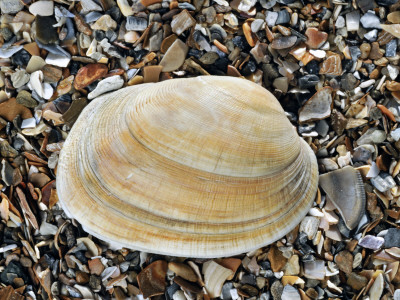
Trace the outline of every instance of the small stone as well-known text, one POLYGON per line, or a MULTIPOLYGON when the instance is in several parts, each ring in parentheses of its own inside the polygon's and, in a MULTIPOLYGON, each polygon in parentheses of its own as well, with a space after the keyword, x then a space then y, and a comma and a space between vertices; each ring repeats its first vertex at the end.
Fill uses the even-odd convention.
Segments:
POLYGON ((85 21, 81 15, 77 14, 75 14, 74 19, 76 26, 78 31, 85 34, 85 35, 90 36, 92 35, 92 31, 91 29, 85 21))
POLYGON ((285 285, 281 296, 281 300, 301 300, 300 294, 298 290, 294 287, 290 285, 285 285))
POLYGON ((10 98, 10 99, 0 103, 0 117, 10 122, 12 122, 17 115, 20 115, 22 119, 26 119, 31 118, 33 117, 31 111, 26 107, 17 103, 16 98, 10 98))
POLYGON ((287 276, 296 276, 300 274, 299 256, 297 255, 292 255, 285 266, 284 271, 284 275, 287 276))
POLYGON ((317 260, 313 261, 308 261, 304 262, 304 276, 307 278, 311 279, 324 280, 325 276, 325 262, 322 260, 317 260))
POLYGON ((366 277, 359 275, 353 272, 348 275, 347 284, 353 288, 354 290, 358 291, 365 287, 367 285, 368 281, 366 277))
POLYGON ((207 52, 199 59, 203 64, 208 65, 214 64, 217 59, 219 59, 219 55, 216 52, 210 51, 211 52, 207 52))
POLYGON ((381 28, 385 31, 389 33, 397 38, 400 38, 400 24, 381 24, 381 28))
POLYGON ((378 42, 375 42, 371 43, 371 49, 370 53, 369 58, 374 60, 379 59, 383 57, 383 55, 380 51, 380 50, 378 42))
POLYGON ((90 269, 90 274, 93 274, 99 276, 101 275, 105 268, 103 264, 101 262, 100 258, 95 258, 88 261, 89 271, 90 269))
POLYGON ((126 26, 126 30, 131 31, 129 30, 138 31, 143 31, 147 28, 148 24, 146 19, 132 16, 128 16, 127 18, 125 28, 126 26))
POLYGON ((153 65, 151 66, 145 66, 143 69, 143 73, 144 83, 154 82, 158 82, 160 74, 163 68, 162 66, 158 65, 153 65))
POLYGON ((186 264, 174 262, 169 262, 168 264, 168 268, 178 276, 179 276, 187 280, 192 282, 196 282, 197 281, 197 277, 192 268, 186 264))
POLYGON ((134 12, 132 8, 129 4, 127 0, 117 0, 117 4, 122 14, 126 17, 130 16, 134 14, 134 12))
POLYGON ((39 56, 32 56, 29 61, 28 66, 27 64, 26 70, 28 73, 32 73, 34 72, 42 69, 46 63, 43 58, 42 58, 39 56))
POLYGON ((57 86, 57 95, 60 96, 64 95, 70 92, 72 89, 73 84, 74 80, 74 76, 72 75, 70 75, 70 76, 66 78, 59 82, 59 83, 57 86))
POLYGON ((115 75, 107 78, 100 81, 94 90, 88 94, 88 99, 92 99, 101 95, 108 92, 121 88, 124 84, 124 80, 119 75, 115 75))
POLYGON ((335 256, 335 261, 338 266, 338 268, 342 271, 347 274, 349 274, 352 272, 353 258, 352 254, 349 251, 345 250, 340 252, 335 256))
POLYGON ((384 237, 385 242, 384 243, 384 248, 399 247, 400 247, 400 229, 396 228, 389 228, 388 231, 384 237))
POLYGON ((376 29, 375 29, 368 31, 364 36, 364 38, 371 42, 375 41, 377 39, 378 35, 378 30, 376 29))
POLYGON ((251 24, 251 30, 253 33, 257 33, 258 31, 262 29, 263 25, 265 24, 263 19, 258 19, 254 20, 251 24))
POLYGON ((357 141, 357 145, 372 144, 378 144, 384 142, 386 138, 386 134, 385 131, 381 130, 379 130, 375 127, 368 129, 357 141))
MULTIPOLYGON (((76 298, 82 298, 82 296, 80 292, 75 288, 71 286, 67 285, 65 285, 66 288, 70 296, 76 298)), ((88 0, 84 0, 86 1, 88 0)))
POLYGON ((312 28, 307 28, 305 35, 307 38, 307 40, 306 44, 309 48, 313 49, 317 49, 323 45, 327 40, 328 36, 329 35, 325 32, 320 31, 316 28, 310 27, 312 28))
POLYGON ((388 57, 395 57, 397 52, 397 41, 394 39, 390 41, 386 44, 386 49, 385 56, 388 57))
POLYGON ((271 268, 273 272, 280 272, 285 266, 288 260, 286 257, 284 257, 282 252, 274 245, 273 244, 270 249, 267 256, 271 264, 271 268))
POLYGON ((0 153, 2 157, 7 158, 15 158, 19 153, 12 147, 9 144, 6 140, 1 140, 0 143, 0 153))
POLYGON ((62 70, 58 67, 47 64, 41 69, 43 73, 43 82, 57 83, 61 78, 62 76, 62 70))
POLYGON ((371 12, 368 12, 362 16, 360 20, 361 24, 363 27, 368 29, 372 28, 379 29, 381 28, 380 19, 375 14, 371 12))
POLYGON ((277 299, 275 300, 281 299, 281 296, 283 292, 284 287, 283 287, 282 283, 278 280, 276 280, 271 286, 270 290, 272 295, 273 299, 277 299))
POLYGON ((387 16, 387 20, 392 23, 397 24, 399 24, 400 22, 400 11, 396 11, 389 13, 387 16))
POLYGON ((367 59, 370 53, 371 49, 371 45, 368 43, 364 43, 362 44, 361 44, 360 48, 361 54, 360 58, 363 59, 367 59))
POLYGON ((80 89, 84 88, 99 79, 103 77, 108 73, 108 69, 106 65, 102 64, 87 64, 87 65, 79 69, 75 77, 74 84, 74 88, 76 89, 80 89))
MULTIPOLYGON (((108 29, 115 30, 117 27, 117 22, 112 19, 110 15, 106 14, 105 14, 96 21, 91 27, 94 30, 98 30, 107 31, 108 29)), ((147 26, 147 20, 146 22, 146 28, 147 26)), ((130 30, 132 29, 128 29, 126 30, 130 30)))
POLYGON ((102 7, 92 0, 83 0, 81 4, 82 8, 81 13, 83 14, 87 14, 88 12, 95 11, 103 11, 102 7))
POLYGON ((32 3, 29 7, 29 12, 35 16, 37 15, 44 16, 52 16, 54 12, 54 2, 52 1, 39 1, 32 3))
POLYGON ((40 15, 36 16, 36 37, 39 42, 43 44, 47 44, 54 43, 58 41, 58 37, 56 29, 52 26, 57 23, 56 22, 54 18, 51 16, 38 16, 40 15))
POLYGON ((286 77, 277 77, 273 82, 273 86, 278 90, 279 90, 284 93, 287 93, 289 84, 289 79, 286 77))
POLYGON ((315 85, 317 85, 319 81, 319 77, 317 75, 311 74, 309 75, 305 75, 299 78, 298 79, 298 84, 300 88, 305 89, 315 87, 315 85))
POLYGON ((348 91, 352 91, 356 86, 358 81, 354 76, 354 75, 350 73, 346 73, 342 76, 341 81, 341 86, 344 90, 348 91))
POLYGON ((299 231, 302 232, 306 233, 309 240, 312 240, 315 236, 318 230, 318 229, 320 222, 319 218, 310 216, 306 216, 302 221, 300 224, 300 226, 299 231))
POLYGON ((13 84, 14 88, 19 88, 29 82, 30 76, 25 70, 21 69, 17 70, 11 74, 11 80, 13 84))
POLYGON ((384 243, 384 238, 370 235, 366 235, 361 239, 359 241, 359 246, 369 249, 376 250, 378 250, 382 247, 384 243))
POLYGON ((378 5, 385 6, 389 6, 397 3, 397 0, 378 0, 376 1, 378 5))
POLYGON ((268 27, 272 27, 275 26, 276 22, 278 18, 278 12, 271 11, 267 11, 265 20, 267 24, 268 27))
POLYGON ((271 46, 274 49, 286 49, 291 47, 296 43, 297 39, 297 37, 295 36, 291 36, 285 37, 287 36, 282 36, 276 38, 272 41, 271 46))
POLYGON ((169 72, 174 71, 180 68, 183 64, 186 58, 186 56, 188 52, 188 46, 183 42, 179 39, 176 39, 168 49, 167 51, 161 60, 159 65, 163 66, 163 72, 169 72))
POLYGON ((324 87, 315 93, 304 105, 300 110, 299 115, 299 122, 306 122, 310 121, 323 119, 329 117, 331 112, 332 96, 332 88, 328 87, 324 87))
POLYGON ((393 178, 389 174, 382 172, 379 174, 380 175, 370 179, 373 186, 378 190, 383 193, 388 191, 396 186, 396 184, 393 178))
POLYGON ((356 10, 352 12, 346 14, 346 23, 347 31, 351 32, 356 31, 358 31, 360 23, 360 15, 359 11, 356 10))
POLYGON ((166 280, 165 278, 167 270, 168 265, 166 261, 158 260, 149 265, 138 274, 137 279, 140 291, 142 292, 144 298, 152 297, 154 296, 163 294, 165 292, 166 284, 166 280))
POLYGON ((172 31, 178 35, 178 36, 182 34, 183 32, 192 27, 196 24, 196 21, 190 14, 187 10, 183 10, 182 12, 174 16, 173 20, 171 22, 171 27, 172 31))
POLYGON ((131 31, 127 32, 124 36, 124 38, 125 42, 130 43, 134 43, 140 38, 140 34, 138 32, 134 31, 131 31))
POLYGON ((1 2, 0 0, 0 5, 1 13, 4 14, 15 14, 22 10, 24 6, 22 1, 18 0, 2 0, 1 2))
POLYGON ((288 11, 285 9, 278 11, 278 16, 275 24, 277 25, 281 24, 285 24, 289 23, 290 19, 290 15, 288 11))
POLYGON ((383 292, 384 286, 384 281, 382 273, 378 273, 380 274, 375 278, 374 282, 371 287, 369 291, 369 294, 370 300, 380 300, 383 292))
POLYGON ((76 279, 77 283, 81 284, 85 284, 89 282, 89 278, 90 278, 89 274, 81 271, 76 271, 76 279))
POLYGON ((16 98, 16 101, 17 103, 29 108, 33 108, 37 106, 38 104, 38 102, 34 99, 33 99, 31 95, 28 91, 24 90, 21 90, 18 94, 16 98))
POLYGON ((344 28, 346 26, 346 22, 343 16, 338 16, 338 18, 337 18, 335 23, 335 27, 339 29, 342 28, 344 28))
POLYGON ((320 69, 319 74, 324 74, 332 76, 339 76, 342 74, 342 70, 341 59, 340 55, 335 53, 331 53, 327 58, 327 59, 323 61, 322 66, 320 69))
POLYGON ((46 64, 51 65, 52 65, 63 68, 67 67, 71 59, 68 57, 63 56, 54 54, 53 53, 49 53, 46 58, 45 60, 46 64))

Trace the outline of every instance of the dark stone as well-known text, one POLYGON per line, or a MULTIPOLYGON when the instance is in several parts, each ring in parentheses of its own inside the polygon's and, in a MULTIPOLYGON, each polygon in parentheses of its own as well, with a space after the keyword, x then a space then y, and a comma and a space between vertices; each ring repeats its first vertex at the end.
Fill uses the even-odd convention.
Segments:
POLYGON ((241 287, 240 288, 240 289, 251 297, 254 297, 258 295, 258 289, 250 285, 249 285, 246 284, 241 287))
POLYGON ((310 74, 317 74, 315 75, 319 74, 320 68, 318 62, 314 60, 310 61, 305 67, 306 71, 310 74))
POLYGON ((227 68, 229 63, 229 59, 225 58, 220 58, 216 60, 214 64, 218 69, 224 72, 227 72, 227 68))
POLYGON ((264 76, 264 81, 267 80, 272 82, 275 78, 279 77, 279 73, 276 67, 272 64, 263 64, 262 67, 263 72, 264 76))
POLYGON ((374 1, 368 0, 356 0, 357 3, 359 8, 361 9, 363 13, 365 13, 369 10, 373 10, 375 7, 374 1))
POLYGON ((384 243, 384 248, 399 247, 400 247, 400 229, 394 228, 389 228, 387 233, 384 237, 385 242, 384 243))
POLYGON ((91 275, 89 279, 89 285, 91 289, 96 290, 101 287, 101 280, 100 276, 92 275, 91 275))
POLYGON ((7 27, 5 27, 0 29, 0 34, 3 38, 5 41, 9 41, 13 36, 13 34, 11 30, 7 27))
POLYGON ((370 112, 370 113, 369 117, 373 120, 377 120, 382 118, 382 113, 380 109, 376 107, 373 107, 370 112))
POLYGON ((348 72, 352 69, 353 65, 353 61, 351 60, 344 59, 343 61, 342 59, 342 69, 344 72, 348 72))
POLYGON ((360 51, 359 46, 351 46, 349 47, 350 53, 350 54, 352 58, 353 61, 357 61, 357 60, 361 55, 361 49, 360 51))
POLYGON ((18 261, 12 260, 14 261, 9 262, 9 263, 0 274, 0 278, 1 282, 6 284, 8 285, 13 283, 11 279, 18 277, 22 278, 26 283, 28 279, 27 274, 27 273, 22 266, 18 261))
POLYGON ((302 232, 300 232, 297 238, 295 243, 298 247, 298 249, 304 256, 306 255, 315 253, 313 249, 307 244, 308 238, 306 233, 302 232))
POLYGON ((240 284, 247 284, 255 286, 256 284, 256 276, 252 274, 247 274, 249 275, 243 275, 243 276, 240 282, 242 283, 240 284))
POLYGON ((77 73, 80 68, 80 63, 77 61, 71 61, 69 65, 70 73, 72 75, 76 75, 77 73))
POLYGON ((284 4, 285 5, 294 3, 296 0, 278 0, 275 2, 281 3, 279 4, 284 4))
MULTIPOLYGON (((342 218, 339 218, 339 222, 337 226, 341 234, 347 238, 349 238, 353 237, 355 233, 355 229, 351 230, 346 226, 342 218)), ((336 248, 338 249, 335 249, 335 252, 338 252, 343 249, 336 248)))
POLYGON ((290 20, 290 16, 289 12, 285 9, 282 10, 278 12, 278 17, 276 21, 276 25, 285 24, 289 22, 290 20))
POLYGON ((106 33, 104 31, 100 30, 95 30, 94 32, 94 36, 97 41, 101 41, 102 40, 106 37, 106 33))
POLYGON ((232 282, 227 282, 222 286, 221 298, 225 300, 231 300, 232 298, 230 291, 230 290, 234 288, 232 282))
POLYGON ((69 108, 72 102, 71 95, 69 94, 65 94, 59 97, 55 100, 53 102, 57 109, 61 114, 64 114, 69 108))
POLYGON ((298 79, 298 83, 299 87, 303 89, 304 88, 308 88, 313 87, 319 82, 319 78, 318 76, 313 74, 311 74, 303 76, 298 79))
POLYGON ((60 132, 54 129, 52 129, 49 134, 48 137, 48 142, 49 144, 54 143, 60 142, 63 138, 60 132))
POLYGON ((397 3, 399 1, 397 0, 378 0, 376 1, 378 5, 383 6, 389 6, 397 3))
POLYGON ((201 59, 199 58, 203 55, 203 51, 198 50, 196 49, 190 48, 188 52, 188 57, 194 57, 198 59, 201 59))
POLYGON ((355 88, 357 84, 357 80, 352 73, 346 73, 342 76, 341 81, 341 87, 347 91, 350 91, 354 89, 355 88))
POLYGON ((250 59, 244 66, 241 71, 241 74, 244 76, 248 76, 252 74, 256 71, 257 67, 256 62, 254 60, 250 59))
POLYGON ((355 149, 353 155, 353 159, 352 157, 353 162, 367 162, 371 157, 371 152, 365 148, 363 147, 359 147, 355 149))
POLYGON ((245 37, 243 36, 235 36, 232 40, 233 44, 237 47, 238 47, 242 50, 250 50, 250 46, 249 46, 245 37))
POLYGON ((180 290, 180 286, 174 282, 172 285, 168 286, 166 290, 165 295, 167 299, 171 299, 171 300, 173 299, 173 295, 174 295, 176 291, 180 290))
POLYGON ((332 126, 337 135, 341 135, 345 129, 348 121, 347 120, 343 114, 336 110, 335 110, 332 112, 331 119, 332 126))
POLYGON ((81 262, 86 265, 88 263, 88 259, 85 256, 85 252, 83 251, 79 251, 75 252, 75 257, 81 262))
POLYGON ((107 30, 105 34, 107 39, 108 39, 110 43, 114 42, 117 38, 118 36, 116 32, 112 30, 108 29, 110 30, 107 30))
POLYGON ((259 264, 261 268, 261 269, 266 270, 270 270, 271 268, 270 262, 266 260, 259 263, 259 264))
POLYGON ((56 29, 56 28, 52 26, 57 23, 53 16, 43 16, 37 15, 36 18, 36 37, 38 41, 44 44, 54 43, 58 41, 58 35, 56 29))
POLYGON ((12 56, 12 63, 21 67, 26 67, 31 57, 31 55, 25 50, 23 49, 19 51, 12 56))
POLYGON ((142 59, 148 52, 147 50, 141 49, 142 50, 134 51, 134 54, 135 62, 139 63, 142 59))
POLYGON ((396 56, 397 48, 397 39, 394 39, 390 41, 386 44, 386 49, 385 56, 388 57, 392 57, 396 56))
POLYGON ((120 20, 122 15, 120 10, 119 7, 115 6, 113 6, 113 7, 106 11, 106 14, 110 15, 114 21, 115 20, 118 24, 120 20))

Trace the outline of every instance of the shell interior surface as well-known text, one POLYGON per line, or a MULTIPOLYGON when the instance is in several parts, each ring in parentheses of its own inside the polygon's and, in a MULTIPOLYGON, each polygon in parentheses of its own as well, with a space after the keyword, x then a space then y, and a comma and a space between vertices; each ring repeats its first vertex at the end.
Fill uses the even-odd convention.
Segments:
POLYGON ((239 254, 272 243, 293 229, 307 213, 317 192, 318 172, 315 156, 311 149, 297 134, 276 98, 265 89, 247 80, 230 77, 201 76, 195 78, 175 79, 153 84, 145 84, 129 87, 94 99, 84 110, 71 130, 61 153, 57 173, 57 189, 61 204, 68 215, 80 222, 86 231, 117 246, 168 255, 198 257, 217 257, 239 254))

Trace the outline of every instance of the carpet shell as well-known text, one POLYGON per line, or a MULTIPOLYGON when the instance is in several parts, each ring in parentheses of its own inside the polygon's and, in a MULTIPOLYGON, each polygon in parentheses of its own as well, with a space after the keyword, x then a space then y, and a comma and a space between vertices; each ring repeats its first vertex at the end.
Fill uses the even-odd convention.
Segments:
POLYGON ((57 189, 60 201, 67 214, 80 222, 86 231, 116 246, 169 255, 197 257, 215 257, 239 254, 272 243, 293 229, 306 214, 312 204, 317 190, 318 178, 317 162, 311 149, 297 134, 276 98, 265 89, 247 80, 230 77, 201 76, 196 78, 177 79, 129 87, 96 98, 86 107, 72 128, 61 152, 57 175, 57 189))

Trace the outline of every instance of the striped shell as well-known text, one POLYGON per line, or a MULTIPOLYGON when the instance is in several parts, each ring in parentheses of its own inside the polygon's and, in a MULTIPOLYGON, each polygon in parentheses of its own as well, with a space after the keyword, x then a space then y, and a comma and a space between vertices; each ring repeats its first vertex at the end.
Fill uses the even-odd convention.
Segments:
POLYGON ((129 87, 97 98, 86 107, 71 130, 61 153, 57 173, 57 189, 61 204, 68 215, 80 222, 86 231, 116 246, 169 255, 196 257, 217 257, 239 254, 272 243, 292 230, 307 213, 315 197, 318 181, 318 170, 315 156, 311 149, 297 134, 276 98, 265 89, 247 80, 230 77, 201 76, 196 78, 178 79, 129 87))

